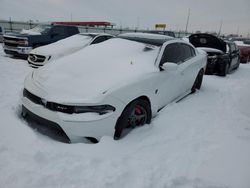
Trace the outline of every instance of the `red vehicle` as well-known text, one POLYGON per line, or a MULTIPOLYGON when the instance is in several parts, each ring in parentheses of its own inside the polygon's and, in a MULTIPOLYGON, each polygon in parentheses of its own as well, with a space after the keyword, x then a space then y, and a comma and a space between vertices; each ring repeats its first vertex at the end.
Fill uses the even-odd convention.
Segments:
POLYGON ((248 41, 242 40, 244 41, 234 41, 240 50, 240 59, 241 63, 246 63, 250 62, 250 45, 246 43, 249 42, 250 42, 250 40, 248 41))

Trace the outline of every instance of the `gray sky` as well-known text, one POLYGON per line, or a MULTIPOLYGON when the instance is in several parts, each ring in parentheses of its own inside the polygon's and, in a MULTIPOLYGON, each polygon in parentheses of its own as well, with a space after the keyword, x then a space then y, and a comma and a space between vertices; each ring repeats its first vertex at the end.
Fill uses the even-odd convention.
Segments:
POLYGON ((109 21, 114 23, 119 27, 138 27, 142 29, 153 29, 156 23, 167 23, 168 29, 177 30, 185 30, 188 12, 188 7, 191 10, 190 19, 188 30, 193 31, 199 30, 204 31, 219 31, 221 21, 223 22, 222 29, 222 33, 228 34, 232 33, 246 35, 250 32, 250 0, 0 0, 0 19, 8 19, 25 21, 32 19, 32 20, 47 21, 70 21, 72 15, 73 21, 109 21))

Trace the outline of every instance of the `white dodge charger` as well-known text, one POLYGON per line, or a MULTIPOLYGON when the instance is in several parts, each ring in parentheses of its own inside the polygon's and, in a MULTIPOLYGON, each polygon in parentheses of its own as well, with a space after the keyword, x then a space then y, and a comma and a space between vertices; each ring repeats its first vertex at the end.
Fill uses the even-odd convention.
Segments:
POLYGON ((92 137, 99 139, 104 135, 111 135, 116 139, 123 137, 130 130, 135 127, 150 123, 152 117, 156 115, 158 111, 168 104, 182 97, 191 92, 195 92, 196 89, 200 89, 207 59, 204 51, 195 49, 192 45, 184 41, 161 35, 136 33, 122 34, 118 38, 114 38, 98 44, 89 46, 71 55, 65 57, 38 69, 26 77, 22 100, 22 113, 24 117, 28 117, 37 121, 43 126, 53 127, 59 130, 65 134, 70 142, 79 142, 85 137, 92 137))
POLYGON ((63 57, 67 55, 71 54, 89 45, 99 43, 109 39, 113 37, 112 35, 105 33, 81 33, 72 36, 47 45, 36 48, 31 51, 28 56, 28 62, 32 67, 36 68, 44 65, 47 63, 63 57))

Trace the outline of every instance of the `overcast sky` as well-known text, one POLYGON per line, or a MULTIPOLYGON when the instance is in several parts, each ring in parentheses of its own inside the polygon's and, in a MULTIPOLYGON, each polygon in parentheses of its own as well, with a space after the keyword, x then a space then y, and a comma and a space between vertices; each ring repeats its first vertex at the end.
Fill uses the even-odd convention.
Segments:
POLYGON ((246 36, 250 31, 250 0, 0 0, 0 19, 8 19, 25 21, 29 20, 50 21, 70 21, 72 16, 73 21, 109 21, 114 23, 119 27, 138 27, 141 29, 152 29, 156 23, 167 23, 168 29, 175 30, 185 30, 185 26, 187 21, 188 10, 190 7, 190 20, 188 30, 192 32, 197 30, 206 31, 218 31, 222 21, 222 33, 228 34, 233 33, 237 34, 237 32, 246 36))

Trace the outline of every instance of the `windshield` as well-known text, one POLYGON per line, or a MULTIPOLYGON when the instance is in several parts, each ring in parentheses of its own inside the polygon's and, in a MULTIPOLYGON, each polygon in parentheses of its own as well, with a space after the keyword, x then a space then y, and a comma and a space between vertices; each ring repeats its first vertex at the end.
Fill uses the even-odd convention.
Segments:
POLYGON ((85 36, 87 38, 88 37, 89 38, 93 38, 97 36, 97 34, 91 34, 85 33, 81 33, 78 35, 85 36))
POLYGON ((35 27, 29 30, 35 32, 37 33, 46 34, 47 34, 49 30, 50 30, 52 26, 50 25, 39 25, 35 27))

